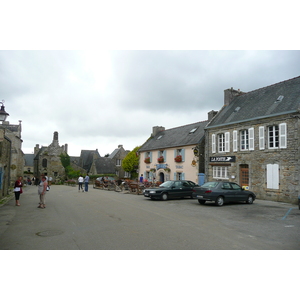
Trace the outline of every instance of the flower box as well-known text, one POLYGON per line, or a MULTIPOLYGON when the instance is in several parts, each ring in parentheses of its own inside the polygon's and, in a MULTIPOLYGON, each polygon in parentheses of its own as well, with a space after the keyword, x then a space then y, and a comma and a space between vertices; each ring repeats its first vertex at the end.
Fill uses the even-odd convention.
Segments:
POLYGON ((163 163, 164 161, 164 157, 162 156, 157 159, 158 163, 163 163))
POLYGON ((145 158, 144 162, 147 164, 148 164, 152 161, 150 161, 150 157, 146 157, 148 158, 145 158))
POLYGON ((177 155, 174 160, 176 161, 174 162, 182 162, 182 156, 181 155, 177 155))

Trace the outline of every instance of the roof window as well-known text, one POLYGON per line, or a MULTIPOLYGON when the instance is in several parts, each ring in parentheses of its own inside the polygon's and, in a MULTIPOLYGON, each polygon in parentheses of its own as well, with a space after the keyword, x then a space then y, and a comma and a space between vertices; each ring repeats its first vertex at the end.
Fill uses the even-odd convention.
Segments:
POLYGON ((191 130, 190 130, 189 134, 193 133, 199 128, 197 127, 195 128, 194 128, 191 130))
POLYGON ((282 95, 280 95, 275 102, 276 103, 277 102, 281 102, 283 100, 284 96, 282 95))
POLYGON ((157 137, 157 141, 158 140, 162 138, 162 135, 161 135, 157 137))

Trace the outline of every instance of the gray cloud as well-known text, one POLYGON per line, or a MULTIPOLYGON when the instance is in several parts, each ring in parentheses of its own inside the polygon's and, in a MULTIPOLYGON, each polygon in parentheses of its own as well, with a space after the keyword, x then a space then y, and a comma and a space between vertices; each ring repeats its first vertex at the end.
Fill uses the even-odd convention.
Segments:
POLYGON ((131 150, 136 146, 141 145, 149 136, 153 126, 159 125, 171 128, 207 119, 207 112, 213 109, 218 110, 223 106, 223 90, 232 87, 246 92, 298 76, 300 68, 300 51, 181 51, 0 51, 0 71, 1 99, 5 100, 5 106, 10 115, 8 119, 11 123, 17 123, 20 118, 23 122, 23 149, 26 154, 32 152, 35 144, 46 145, 51 143, 54 130, 58 131, 61 144, 69 143, 69 154, 80 155, 80 149, 98 149, 102 155, 112 152, 119 144, 123 144, 126 149, 131 150))

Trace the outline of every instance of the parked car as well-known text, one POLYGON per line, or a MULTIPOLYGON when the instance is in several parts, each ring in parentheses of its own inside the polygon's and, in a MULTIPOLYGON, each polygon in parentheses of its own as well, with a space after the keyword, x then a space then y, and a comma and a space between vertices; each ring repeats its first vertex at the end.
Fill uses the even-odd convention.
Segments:
POLYGON ((195 187, 200 186, 195 183, 191 181, 185 180, 177 180, 173 181, 167 181, 163 183, 156 188, 146 188, 143 192, 143 193, 145 197, 149 197, 152 199, 159 199, 166 200, 172 198, 178 198, 189 197, 193 198, 193 191, 195 187))
POLYGON ((209 201, 214 202, 216 205, 221 206, 227 202, 233 202, 244 201, 249 204, 252 204, 256 197, 256 195, 252 192, 244 189, 237 184, 232 182, 218 181, 210 182, 205 183, 199 187, 194 188, 195 195, 198 200, 199 204, 204 204, 209 201))

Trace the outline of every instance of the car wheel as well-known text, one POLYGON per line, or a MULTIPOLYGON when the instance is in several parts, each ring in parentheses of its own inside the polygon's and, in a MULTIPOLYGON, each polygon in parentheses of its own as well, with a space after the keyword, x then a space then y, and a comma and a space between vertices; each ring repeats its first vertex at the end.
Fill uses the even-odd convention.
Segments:
POLYGON ((204 200, 198 200, 199 204, 204 205, 206 201, 204 200))
POLYGON ((167 200, 168 198, 168 194, 167 193, 163 193, 161 196, 162 201, 163 200, 167 200))
POLYGON ((218 196, 215 202, 216 205, 221 206, 224 204, 224 200, 222 196, 218 196))
POLYGON ((250 195, 246 201, 247 204, 252 204, 253 202, 253 196, 250 195))

